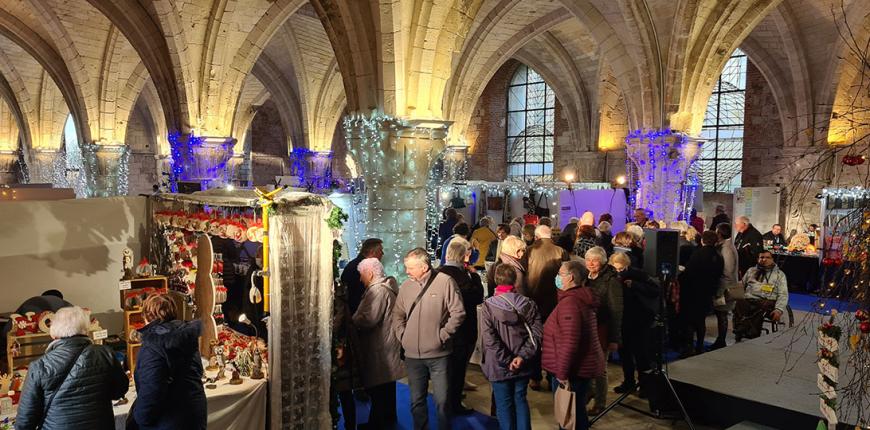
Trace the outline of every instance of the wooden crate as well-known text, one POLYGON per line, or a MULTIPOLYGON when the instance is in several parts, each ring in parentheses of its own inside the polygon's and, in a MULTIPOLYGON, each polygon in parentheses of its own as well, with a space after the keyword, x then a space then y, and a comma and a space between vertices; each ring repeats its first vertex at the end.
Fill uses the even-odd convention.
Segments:
MULTIPOLYGON (((8 370, 11 371, 20 367, 27 366, 32 362, 44 355, 47 348, 53 340, 48 333, 31 333, 20 336, 13 335, 11 332, 7 335, 7 362, 8 370), (14 357, 12 352, 17 342, 19 349, 19 354, 14 357)), ((94 344, 103 344, 102 339, 94 340, 94 344)), ((93 340, 95 332, 91 332, 90 336, 93 340)))

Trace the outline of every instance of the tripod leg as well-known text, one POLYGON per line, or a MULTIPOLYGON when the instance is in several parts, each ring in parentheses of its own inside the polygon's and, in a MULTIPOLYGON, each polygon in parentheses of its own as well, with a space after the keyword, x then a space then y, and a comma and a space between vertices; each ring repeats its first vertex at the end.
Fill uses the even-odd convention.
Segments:
POLYGON ((681 411, 683 417, 691 430, 696 430, 689 416, 669 377, 665 372, 664 378, 681 411))
POLYGON ((591 426, 597 421, 611 410, 618 405, 627 397, 632 393, 628 391, 621 394, 617 399, 612 402, 600 413, 594 417, 590 420, 589 425, 591 426))

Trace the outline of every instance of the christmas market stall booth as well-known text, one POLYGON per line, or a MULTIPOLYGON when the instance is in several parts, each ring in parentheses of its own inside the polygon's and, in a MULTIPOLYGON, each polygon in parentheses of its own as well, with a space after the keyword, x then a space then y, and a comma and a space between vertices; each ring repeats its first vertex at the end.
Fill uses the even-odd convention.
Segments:
MULTIPOLYGON (((187 194, 170 194, 148 197, 148 204, 142 204, 142 256, 125 247, 120 258, 122 269, 116 278, 119 287, 93 291, 114 296, 110 301, 119 301, 123 324, 108 324, 110 334, 93 319, 90 332, 95 342, 110 345, 130 372, 131 386, 125 398, 114 402, 115 427, 122 430, 136 395, 133 379, 141 340, 138 330, 146 325, 141 311, 144 300, 152 293, 165 293, 175 302, 179 320, 202 320, 200 351, 203 361, 209 428, 230 429, 331 428, 329 395, 331 364, 331 327, 334 270, 333 253, 334 234, 328 221, 334 206, 322 196, 280 189, 270 192, 219 189, 187 194)), ((14 327, 7 336, 9 362, 0 366, 13 370, 7 373, 0 371, 0 429, 12 428, 28 364, 43 355, 49 342, 50 312, 11 316, 14 327)), ((100 208, 112 202, 97 199, 84 206, 100 208)))
MULTIPOLYGON (((169 292, 182 297, 192 316, 203 321, 203 334, 200 340, 201 355, 208 360, 206 394, 236 384, 256 386, 262 393, 258 399, 252 394, 235 410, 222 411, 220 417, 213 416, 212 396, 209 397, 209 428, 218 418, 238 423, 239 428, 265 428, 267 397, 269 404, 269 428, 298 428, 313 429, 330 427, 329 392, 331 358, 330 339, 333 285, 333 233, 327 222, 333 205, 322 196, 279 189, 268 193, 252 190, 230 191, 215 189, 191 194, 167 194, 157 197, 152 207, 152 256, 158 271, 166 275, 169 292), (256 406, 248 412, 240 409, 256 406)), ((217 424, 214 428, 231 428, 217 424)))

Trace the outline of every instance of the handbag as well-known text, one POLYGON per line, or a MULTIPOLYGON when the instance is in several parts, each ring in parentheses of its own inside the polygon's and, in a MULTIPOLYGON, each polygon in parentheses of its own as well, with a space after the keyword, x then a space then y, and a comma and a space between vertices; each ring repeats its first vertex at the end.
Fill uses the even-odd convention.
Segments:
POLYGON ((560 382, 556 389, 554 400, 554 416, 560 428, 570 429, 575 428, 576 414, 576 401, 577 403, 576 393, 570 390, 569 383, 562 383, 560 382))
MULTIPOLYGON (((429 279, 424 287, 415 299, 410 308, 405 318, 405 323, 406 325, 416 307, 418 303, 432 284, 435 278, 439 274, 439 270, 431 269, 432 273, 429 279)), ((400 359, 404 361, 405 359, 405 351, 402 345, 404 335, 404 331, 400 340, 400 359)))

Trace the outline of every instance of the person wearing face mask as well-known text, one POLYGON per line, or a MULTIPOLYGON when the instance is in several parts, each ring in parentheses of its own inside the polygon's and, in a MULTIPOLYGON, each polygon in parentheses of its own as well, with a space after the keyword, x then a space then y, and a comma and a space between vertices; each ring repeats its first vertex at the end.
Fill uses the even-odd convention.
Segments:
POLYGON ((167 295, 155 294, 148 297, 143 304, 143 316, 147 325, 141 329, 142 346, 137 356, 134 377, 137 395, 130 412, 138 429, 206 429, 207 415, 205 392, 202 382, 203 370, 199 347, 199 337, 202 328, 199 319, 188 322, 178 320, 174 302, 167 295))
POLYGON ((641 397, 645 397, 644 393, 643 378, 652 367, 652 361, 651 357, 654 321, 660 305, 659 298, 660 288, 658 282, 644 271, 632 266, 630 258, 626 253, 618 252, 611 256, 609 262, 616 272, 622 287, 624 309, 622 315, 622 343, 619 348, 619 354, 622 364, 624 381, 613 390, 617 393, 634 392, 638 387, 639 381, 641 397), (634 378, 637 370, 638 379, 634 378))
POLYGON ((605 362, 604 355, 599 341, 595 311, 599 304, 598 299, 591 289, 584 286, 587 281, 588 273, 583 264, 577 261, 568 261, 561 264, 555 284, 560 291, 557 305, 544 325, 542 352, 542 367, 552 375, 551 386, 554 392, 559 385, 575 393, 575 429, 588 429, 589 425, 584 400, 591 380, 604 374, 605 362))
POLYGON ((745 290, 744 298, 736 300, 733 321, 735 337, 738 342, 744 338, 755 338, 760 335, 764 317, 768 314, 773 321, 779 321, 788 303, 788 287, 786 275, 777 266, 770 251, 764 250, 758 254, 758 264, 748 270, 742 279, 745 290))

